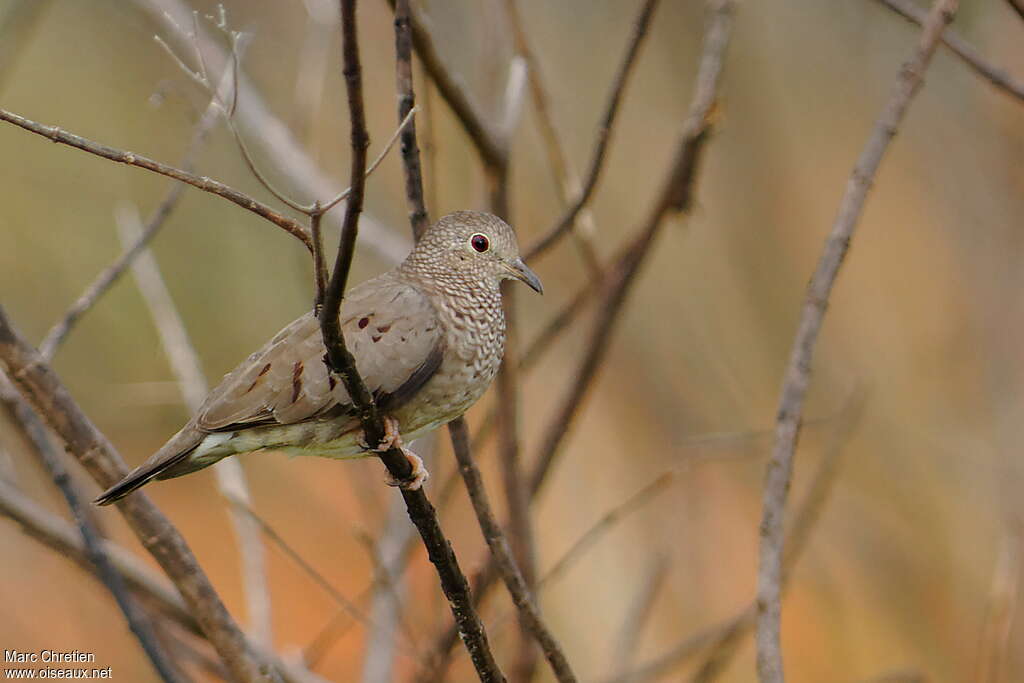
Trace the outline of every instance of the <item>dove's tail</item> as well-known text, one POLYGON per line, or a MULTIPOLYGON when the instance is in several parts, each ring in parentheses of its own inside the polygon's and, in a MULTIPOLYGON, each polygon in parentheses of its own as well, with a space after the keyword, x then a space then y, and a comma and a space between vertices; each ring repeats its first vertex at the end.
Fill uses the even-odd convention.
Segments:
POLYGON ((108 505, 121 499, 153 480, 177 477, 203 468, 212 464, 230 453, 218 453, 213 457, 208 456, 203 452, 211 449, 203 447, 219 445, 230 438, 230 435, 207 435, 187 425, 156 453, 141 465, 133 470, 120 481, 100 495, 94 502, 99 505, 108 505), (207 439, 214 443, 207 444, 207 439))
MULTIPOLYGON (((154 479, 162 479, 180 475, 172 473, 175 468, 187 461, 192 451, 190 450, 181 453, 172 458, 165 461, 151 464, 145 464, 135 469, 119 482, 107 490, 94 501, 98 505, 109 505, 125 497, 154 479)), ((186 474, 183 470, 180 474, 186 474)))

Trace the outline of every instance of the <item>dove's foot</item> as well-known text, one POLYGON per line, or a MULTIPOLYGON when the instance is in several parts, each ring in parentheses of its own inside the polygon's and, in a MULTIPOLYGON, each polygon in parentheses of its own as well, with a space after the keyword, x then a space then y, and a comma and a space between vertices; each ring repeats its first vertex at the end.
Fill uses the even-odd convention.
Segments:
POLYGON ((389 473, 386 480, 387 485, 398 487, 404 490, 419 490, 430 475, 421 458, 403 445, 400 434, 398 421, 387 415, 383 420, 385 429, 385 434, 376 448, 370 448, 363 439, 362 444, 365 449, 379 453, 383 453, 394 448, 399 449, 408 460, 411 466, 411 474, 406 478, 400 480, 389 473))
POLYGON ((399 447, 411 465, 411 471, 409 476, 404 479, 399 479, 388 473, 386 480, 387 485, 398 487, 404 490, 414 491, 419 490, 430 475, 428 471, 425 467, 421 458, 411 451, 403 447, 399 447))
POLYGON ((385 432, 381 440, 375 447, 371 447, 367 442, 365 432, 361 433, 358 440, 358 444, 363 450, 372 452, 383 453, 394 447, 403 448, 399 430, 399 424, 397 420, 389 416, 384 416, 383 421, 385 432))

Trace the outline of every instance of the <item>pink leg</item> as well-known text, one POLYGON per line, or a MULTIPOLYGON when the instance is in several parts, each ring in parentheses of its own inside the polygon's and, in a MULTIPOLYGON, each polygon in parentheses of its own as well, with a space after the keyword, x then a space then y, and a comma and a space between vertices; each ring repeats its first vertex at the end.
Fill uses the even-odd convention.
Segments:
POLYGON ((397 447, 408 460, 412 468, 411 475, 406 479, 398 480, 389 473, 385 482, 391 486, 395 486, 407 490, 418 490, 430 476, 421 459, 414 453, 405 447, 401 439, 398 421, 388 415, 384 419, 385 433, 383 438, 376 448, 366 449, 381 453, 397 447))

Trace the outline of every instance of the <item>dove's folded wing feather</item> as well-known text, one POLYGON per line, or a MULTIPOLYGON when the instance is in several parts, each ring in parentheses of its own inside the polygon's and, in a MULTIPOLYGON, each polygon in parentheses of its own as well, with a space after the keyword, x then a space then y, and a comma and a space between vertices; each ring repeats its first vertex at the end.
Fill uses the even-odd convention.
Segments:
MULTIPOLYGON (((195 426, 206 432, 234 430, 265 425, 299 423, 329 414, 336 416, 351 409, 351 401, 344 385, 329 374, 318 320, 310 312, 292 323, 226 377, 207 399, 195 419, 195 426)), ((342 332, 364 381, 386 410, 392 410, 415 394, 437 369, 443 357, 444 341, 434 308, 428 299, 413 287, 389 273, 354 288, 347 294, 341 309, 342 332)))

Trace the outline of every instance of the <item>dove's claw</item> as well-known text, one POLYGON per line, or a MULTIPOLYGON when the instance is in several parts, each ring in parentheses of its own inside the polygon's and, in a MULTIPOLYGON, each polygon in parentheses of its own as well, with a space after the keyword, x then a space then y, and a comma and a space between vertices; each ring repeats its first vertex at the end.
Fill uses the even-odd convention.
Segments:
POLYGON ((402 447, 401 450, 411 464, 412 470, 408 478, 402 479, 397 479, 389 473, 385 482, 390 486, 395 486, 405 490, 415 491, 421 488, 423 484, 430 476, 428 471, 424 465, 422 459, 409 450, 402 447))
POLYGON ((365 432, 361 433, 357 443, 363 450, 383 453, 389 450, 393 447, 403 448, 397 420, 389 416, 384 416, 383 421, 385 431, 384 435, 379 443, 376 447, 370 447, 366 440, 365 432))

